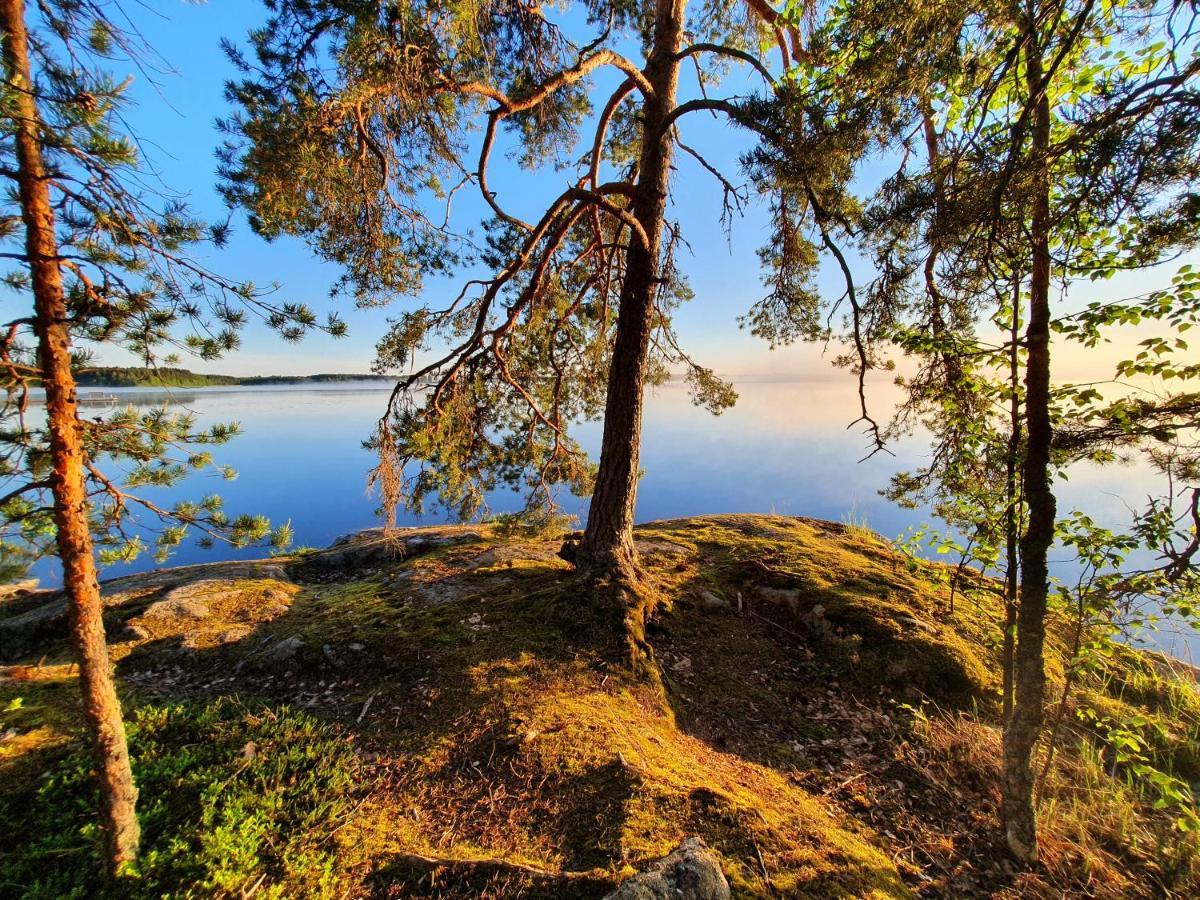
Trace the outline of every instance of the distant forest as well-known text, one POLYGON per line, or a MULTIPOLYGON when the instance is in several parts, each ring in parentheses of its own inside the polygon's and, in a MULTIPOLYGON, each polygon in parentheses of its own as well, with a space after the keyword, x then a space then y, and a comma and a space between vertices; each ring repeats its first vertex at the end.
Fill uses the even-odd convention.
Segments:
POLYGON ((327 373, 301 376, 274 375, 243 377, 197 373, 186 369, 165 367, 155 369, 138 367, 92 367, 76 373, 79 386, 96 387, 189 387, 235 385, 259 385, 344 382, 351 381, 391 381, 393 377, 384 375, 327 373))

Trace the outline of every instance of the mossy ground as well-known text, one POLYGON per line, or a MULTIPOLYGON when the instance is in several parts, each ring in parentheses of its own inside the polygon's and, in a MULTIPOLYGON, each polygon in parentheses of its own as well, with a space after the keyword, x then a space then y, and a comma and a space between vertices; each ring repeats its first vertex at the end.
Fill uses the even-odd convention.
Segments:
MULTIPOLYGON (((558 540, 524 539, 485 529, 436 531, 445 541, 417 555, 341 573, 322 572, 308 557, 291 566, 294 586, 232 582, 208 620, 121 639, 122 625, 158 596, 137 591, 113 608, 114 655, 131 719, 148 854, 119 893, 144 895, 597 897, 692 833, 716 849, 736 896, 859 897, 1190 893, 1197 885, 1187 844, 1171 837, 1167 819, 1105 772, 1105 760, 1067 749, 1047 794, 1047 865, 1022 873, 1008 865, 996 836, 998 613, 986 590, 960 592, 953 607, 936 567, 910 562, 864 530, 785 517, 719 516, 657 523, 638 529, 647 592, 657 605, 646 635, 662 675, 661 686, 628 675, 586 583, 555 556, 558 540), (197 641, 231 623, 253 627, 236 641, 197 641), (254 597, 288 598, 285 612, 257 616, 254 597), (290 637, 304 643, 284 660, 269 652, 290 637), (1103 794, 1106 817, 1082 814, 1103 794)), ((11 836, 0 850, 0 896, 86 895, 101 889, 73 674, 65 644, 53 644, 0 679, 0 812, 11 836)), ((1162 767, 1195 778, 1198 699, 1193 685, 1132 651, 1079 701, 1153 723, 1162 767)))

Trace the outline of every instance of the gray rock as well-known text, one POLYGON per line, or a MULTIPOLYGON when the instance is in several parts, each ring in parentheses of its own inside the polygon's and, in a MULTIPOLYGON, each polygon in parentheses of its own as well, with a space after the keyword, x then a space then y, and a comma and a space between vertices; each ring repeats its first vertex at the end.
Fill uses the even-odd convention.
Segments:
POLYGON ((496 568, 513 567, 523 563, 546 563, 561 565, 559 556, 556 550, 548 548, 513 546, 500 546, 487 549, 464 564, 464 571, 470 572, 483 568, 496 568))
POLYGON ((11 661, 31 652, 45 641, 54 637, 65 635, 67 626, 67 602, 60 597, 46 604, 0 621, 0 660, 11 661))
MULTIPOLYGON (((240 580, 272 579, 287 585, 290 580, 285 570, 275 559, 215 562, 160 570, 108 580, 101 584, 102 599, 106 608, 119 607, 160 591, 168 591, 165 600, 184 599, 190 595, 214 591, 214 584, 240 580)), ((67 637, 68 632, 67 601, 60 591, 37 591, 31 596, 21 599, 21 603, 45 596, 45 600, 34 608, 0 619, 0 661, 14 661, 37 651, 50 641, 67 637)))
POLYGON ((649 557, 665 557, 680 558, 692 555, 692 551, 687 547, 664 540, 634 540, 639 555, 649 557))
POLYGON ((361 570, 391 563, 425 553, 435 548, 458 543, 467 543, 483 540, 481 532, 451 526, 431 532, 423 528, 420 533, 414 534, 405 529, 399 529, 389 534, 378 528, 370 529, 340 537, 327 549, 313 554, 305 559, 305 564, 319 571, 336 573, 361 570))
POLYGON ((320 571, 333 572, 359 570, 405 558, 409 553, 406 543, 402 540, 374 535, 365 540, 359 540, 356 535, 346 539, 340 539, 328 550, 314 554, 306 561, 308 565, 320 571))
POLYGON ((119 642, 133 642, 145 640, 151 638, 151 633, 146 629, 136 624, 130 623, 126 623, 114 639, 119 642))
POLYGON ((39 584, 38 579, 34 578, 0 586, 0 601, 26 596, 37 591, 39 584))
POLYGON ((293 660, 304 645, 304 641, 296 636, 291 636, 275 643, 266 649, 262 654, 263 661, 275 664, 286 663, 293 660))
POLYGON ((168 621, 182 619, 194 619, 198 620, 206 618, 210 612, 209 607, 197 598, 189 597, 170 597, 154 603, 147 607, 140 618, 147 621, 168 621))
POLYGON ((774 605, 784 607, 794 614, 798 612, 801 591, 797 588, 788 589, 763 586, 758 586, 755 590, 758 596, 763 600, 774 605))
POLYGON ((700 592, 696 597, 696 605, 703 609, 712 610, 720 610, 729 609, 731 606, 730 602, 712 591, 705 590, 700 592))
POLYGON ((685 839, 678 848, 643 872, 629 879, 607 896, 606 900, 729 900, 730 889, 721 869, 718 858, 698 837, 692 836, 685 839))

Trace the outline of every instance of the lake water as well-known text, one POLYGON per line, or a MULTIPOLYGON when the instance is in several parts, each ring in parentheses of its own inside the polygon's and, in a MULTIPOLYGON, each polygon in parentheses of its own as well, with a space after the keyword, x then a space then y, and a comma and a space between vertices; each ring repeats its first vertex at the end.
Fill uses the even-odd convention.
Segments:
MULTIPOLYGON (((889 538, 928 519, 926 510, 902 510, 877 495, 893 473, 920 465, 928 449, 919 436, 893 446, 894 456, 881 453, 863 461, 867 446, 860 429, 845 427, 856 416, 857 400, 851 380, 794 382, 734 381, 740 396, 737 406, 717 418, 691 405, 685 385, 670 383, 653 390, 646 401, 638 521, 720 512, 776 513, 862 522, 889 538)), ((324 547, 340 535, 377 525, 377 499, 366 495, 366 477, 374 456, 362 447, 384 407, 388 389, 375 383, 336 385, 190 389, 113 391, 142 406, 169 400, 196 413, 199 425, 237 421, 245 432, 225 446, 213 448, 217 462, 234 466, 240 477, 229 483, 216 475, 200 474, 171 489, 152 489, 148 495, 161 505, 214 492, 223 496, 228 514, 262 513, 276 523, 291 520, 297 545, 324 547)), ((1129 519, 1127 504, 1138 505, 1154 488, 1153 475, 1135 467, 1076 467, 1070 480, 1057 488, 1061 513, 1080 503, 1099 521, 1118 526, 1129 519)), ((236 550, 219 544, 209 551, 188 543, 174 554, 171 565, 263 555, 263 549, 236 550)), ((106 568, 104 578, 148 570, 156 565, 148 554, 135 562, 106 568)), ((599 450, 600 426, 588 423, 577 432, 589 453, 599 450)), ((57 560, 45 560, 33 572, 46 584, 58 584, 57 560)), ((883 383, 875 392, 882 420, 896 395, 883 383)), ((399 525, 433 524, 444 518, 400 513, 399 525)), ((494 498, 495 513, 518 507, 515 497, 494 498)), ((567 510, 584 518, 587 501, 568 497, 567 510)))

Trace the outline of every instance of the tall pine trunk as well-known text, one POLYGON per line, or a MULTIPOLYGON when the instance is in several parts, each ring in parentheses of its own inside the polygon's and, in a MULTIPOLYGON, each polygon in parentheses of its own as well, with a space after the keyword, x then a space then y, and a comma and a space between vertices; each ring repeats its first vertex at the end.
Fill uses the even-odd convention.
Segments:
POLYGON ((136 797, 121 712, 105 638, 103 612, 90 533, 84 469, 85 457, 77 411, 76 387, 71 369, 71 346, 49 183, 41 151, 42 127, 32 80, 23 0, 0 0, 0 26, 3 30, 3 58, 16 109, 15 134, 19 195, 34 297, 39 366, 45 392, 52 470, 50 478, 58 549, 70 611, 72 637, 78 661, 85 713, 96 755, 108 863, 113 874, 137 855, 140 833, 135 811, 136 797))
POLYGON ((661 247, 674 141, 662 124, 675 105, 680 65, 685 0, 657 0, 653 44, 644 74, 655 92, 643 105, 643 132, 636 195, 631 208, 649 240, 648 248, 632 236, 620 296, 616 335, 609 376, 600 461, 585 532, 577 557, 582 566, 632 579, 636 573, 636 552, 633 540, 646 369, 654 319, 655 299, 661 277, 661 247))
POLYGON ((1038 858, 1032 755, 1042 727, 1045 686, 1044 647, 1048 589, 1047 555, 1054 538, 1056 503, 1051 484, 1050 351, 1049 345, 1051 256, 1049 247, 1050 201, 1047 153, 1050 139, 1050 104, 1044 90, 1041 54, 1035 20, 1031 14, 1026 28, 1026 84, 1029 102, 1033 104, 1031 143, 1031 258, 1029 319, 1026 334, 1026 448, 1022 479, 1028 508, 1028 522, 1020 543, 1020 601, 1017 613, 1017 644, 1014 663, 1014 703, 1004 734, 1003 807, 1008 846, 1017 858, 1030 863, 1038 858))

